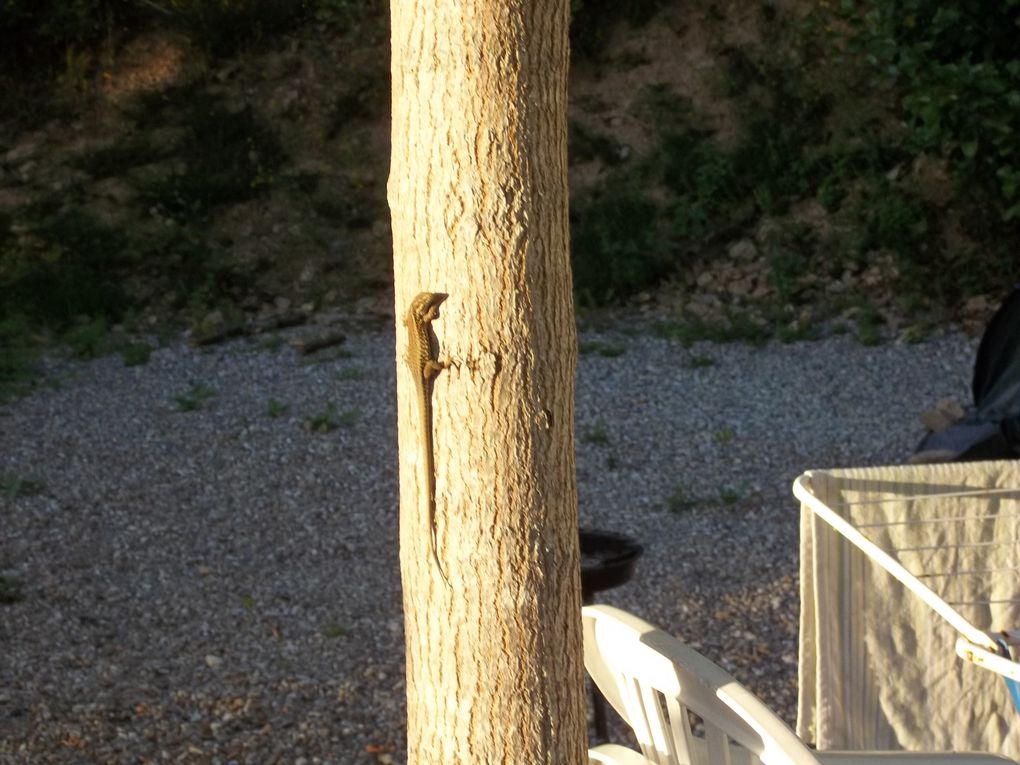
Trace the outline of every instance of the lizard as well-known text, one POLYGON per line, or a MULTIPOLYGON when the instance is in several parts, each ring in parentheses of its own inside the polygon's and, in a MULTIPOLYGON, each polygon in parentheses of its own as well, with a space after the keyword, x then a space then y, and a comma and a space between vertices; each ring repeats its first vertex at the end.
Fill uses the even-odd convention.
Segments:
POLYGON ((430 530, 432 555, 439 572, 449 586, 449 582, 440 561, 437 548, 434 450, 433 445, 431 396, 433 379, 446 365, 440 362, 433 351, 429 324, 438 317, 439 305, 448 297, 444 293, 420 292, 412 301, 404 320, 408 333, 407 361, 414 379, 419 419, 422 474, 425 491, 425 506, 430 530))

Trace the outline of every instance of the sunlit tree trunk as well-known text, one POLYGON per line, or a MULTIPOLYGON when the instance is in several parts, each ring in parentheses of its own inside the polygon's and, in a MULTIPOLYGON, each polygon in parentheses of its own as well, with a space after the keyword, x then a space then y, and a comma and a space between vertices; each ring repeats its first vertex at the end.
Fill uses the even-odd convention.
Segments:
POLYGON ((401 556, 406 638, 409 763, 583 763, 586 756, 580 622, 579 565, 573 433, 573 405, 576 346, 568 252, 566 113, 569 0, 391 0, 393 101, 392 164, 388 190, 392 216, 397 325, 401 556), (431 394, 438 566, 432 557, 423 433, 414 375, 406 360, 408 332, 402 321, 413 298, 422 291, 448 294, 431 326, 440 357, 449 365, 436 376, 431 394))

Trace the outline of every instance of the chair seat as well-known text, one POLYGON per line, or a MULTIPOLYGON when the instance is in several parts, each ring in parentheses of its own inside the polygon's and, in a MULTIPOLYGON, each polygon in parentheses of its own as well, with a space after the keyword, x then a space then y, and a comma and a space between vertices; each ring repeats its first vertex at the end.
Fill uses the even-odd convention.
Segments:
POLYGON ((590 762, 599 765, 1017 765, 1009 758, 979 753, 937 753, 854 751, 816 751, 807 747, 779 717, 719 666, 661 630, 619 609, 602 605, 583 608, 584 666, 604 696, 634 731, 642 753, 617 745, 600 745, 589 750, 590 762), (691 726, 689 712, 702 719, 697 734, 691 726))
POLYGON ((966 752, 935 753, 898 751, 820 751, 815 754, 823 765, 929 765, 992 765, 1016 765, 1015 761, 1002 756, 984 753, 966 752))

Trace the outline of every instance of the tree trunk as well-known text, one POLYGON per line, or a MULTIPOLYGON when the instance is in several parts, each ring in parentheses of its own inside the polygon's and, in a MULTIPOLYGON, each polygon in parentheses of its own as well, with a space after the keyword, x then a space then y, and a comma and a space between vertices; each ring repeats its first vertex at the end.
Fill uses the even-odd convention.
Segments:
POLYGON ((388 189, 392 216, 397 326, 401 554, 407 658, 408 758, 409 763, 583 763, 586 758, 573 419, 576 344, 568 250, 566 116, 569 0, 391 0, 393 101, 392 163, 388 189), (432 407, 422 407, 416 380, 422 365, 408 362, 409 329, 402 322, 415 296, 423 291, 448 295, 431 325, 432 343, 447 366, 423 388, 432 407), (429 431, 436 504, 429 505, 429 431), (436 554, 429 517, 435 513, 436 554))

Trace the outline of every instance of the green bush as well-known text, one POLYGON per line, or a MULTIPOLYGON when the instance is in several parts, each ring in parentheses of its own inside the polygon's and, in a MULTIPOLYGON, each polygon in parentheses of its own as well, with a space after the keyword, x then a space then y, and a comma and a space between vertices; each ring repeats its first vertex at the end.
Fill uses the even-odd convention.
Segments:
POLYGON ((664 186, 672 192, 675 198, 672 208, 672 233, 681 239, 700 239, 722 223, 742 194, 737 184, 732 156, 722 151, 705 135, 692 132, 665 134, 661 144, 660 169, 664 186))
POLYGON ((0 315, 0 404, 24 394, 31 389, 34 372, 33 366, 38 352, 39 343, 34 339, 29 321, 23 316, 11 316, 6 318, 0 315))
POLYGON ((104 41, 121 25, 136 23, 142 15, 140 5, 126 0, 0 0, 0 67, 4 70, 27 71, 40 66, 50 68, 60 64, 65 59, 68 49, 93 47, 104 41))
POLYGON ((572 258, 575 290, 584 303, 596 304, 627 296, 650 286, 659 280, 667 270, 668 264, 663 255, 664 241, 658 229, 659 208, 640 190, 624 179, 609 182, 589 198, 572 205, 572 258))
POLYGON ((307 15, 317 3, 310 0, 198 0, 169 0, 165 7, 168 16, 208 53, 214 57, 231 55, 241 49, 261 43, 268 38, 286 31, 307 15))
POLYGON ((53 329, 63 329, 81 315, 102 316, 115 320, 121 316, 127 303, 117 270, 133 260, 132 248, 124 235, 75 207, 49 212, 50 204, 43 204, 30 211, 28 221, 37 246, 28 249, 12 242, 7 248, 0 245, 0 303, 6 315, 21 314, 53 329))
POLYGON ((984 187, 1006 222, 1020 216, 1020 133, 1015 128, 1020 122, 1020 49, 1017 44, 1017 23, 1020 18, 1020 0, 970 0, 949 4, 934 0, 843 0, 837 12, 842 29, 849 30, 840 45, 870 67, 872 82, 900 93, 900 114, 911 129, 905 141, 912 151, 932 153, 949 159, 962 180, 984 187))
POLYGON ((571 16, 570 37, 572 51, 585 57, 596 57, 607 42, 612 29, 618 22, 625 21, 634 26, 642 26, 662 7, 666 4, 667 0, 630 0, 630 2, 618 2, 614 0, 571 0, 571 16))
MULTIPOLYGON (((188 128, 187 138, 175 149, 175 155, 183 161, 184 169, 168 177, 151 182, 142 190, 143 199, 170 217, 186 224, 206 217, 216 207, 253 198, 267 189, 285 157, 276 134, 261 121, 249 106, 233 112, 215 97, 189 89, 190 97, 183 112, 166 109, 167 116, 174 115, 188 128)), ((177 103, 176 95, 167 103, 177 103)))

